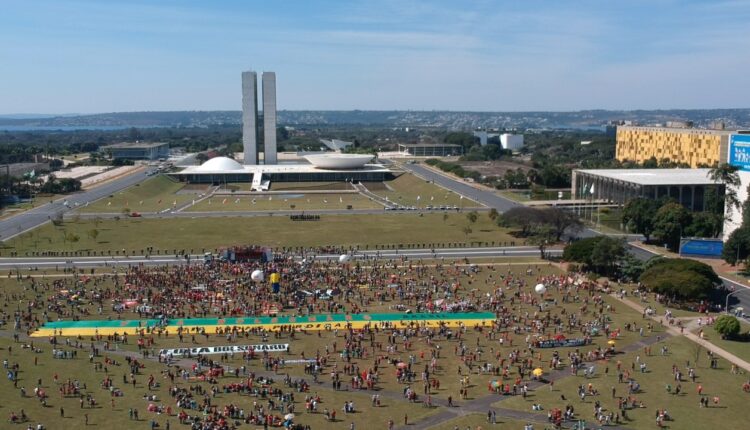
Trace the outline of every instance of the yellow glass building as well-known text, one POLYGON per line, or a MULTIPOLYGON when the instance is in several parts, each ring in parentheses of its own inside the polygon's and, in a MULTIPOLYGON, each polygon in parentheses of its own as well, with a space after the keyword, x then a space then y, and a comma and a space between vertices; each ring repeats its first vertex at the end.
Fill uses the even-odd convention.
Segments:
POLYGON ((619 162, 632 161, 640 164, 654 157, 659 161, 667 159, 673 162, 686 163, 692 168, 703 167, 710 167, 726 162, 727 146, 731 131, 682 128, 632 126, 618 126, 616 134, 616 157, 619 162))

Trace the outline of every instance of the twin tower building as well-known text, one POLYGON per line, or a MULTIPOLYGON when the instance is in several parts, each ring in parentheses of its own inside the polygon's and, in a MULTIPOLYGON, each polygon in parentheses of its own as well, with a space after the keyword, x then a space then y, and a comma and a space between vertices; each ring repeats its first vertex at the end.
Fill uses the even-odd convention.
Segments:
MULTIPOLYGON (((257 73, 253 71, 242 72, 242 102, 243 148, 244 154, 243 165, 259 165, 259 146, 260 125, 258 107, 258 96, 257 73)), ((276 76, 274 72, 262 72, 262 119, 264 164, 277 164, 277 121, 276 98, 276 76)))

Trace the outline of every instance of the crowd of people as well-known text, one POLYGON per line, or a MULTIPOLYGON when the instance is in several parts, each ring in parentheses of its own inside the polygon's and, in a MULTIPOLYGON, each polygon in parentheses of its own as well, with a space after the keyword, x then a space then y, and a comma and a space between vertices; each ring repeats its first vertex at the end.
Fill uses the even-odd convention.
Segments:
MULTIPOLYGON (((527 395, 530 383, 546 383, 535 371, 554 372, 569 368, 572 375, 592 376, 595 363, 612 358, 616 348, 604 345, 607 339, 617 340, 624 332, 642 333, 652 328, 646 321, 613 326, 612 316, 617 310, 605 299, 608 289, 577 274, 548 274, 542 266, 478 265, 465 262, 390 260, 316 261, 313 255, 279 254, 270 262, 253 261, 234 263, 218 261, 187 266, 131 266, 118 271, 61 278, 27 278, 23 292, 1 293, 0 298, 17 309, 2 311, 2 323, 27 336, 46 322, 59 320, 155 318, 161 320, 214 317, 283 315, 304 316, 325 313, 354 314, 377 311, 421 313, 482 311, 494 313, 495 319, 489 326, 431 326, 415 323, 405 327, 373 324, 360 330, 347 329, 313 333, 314 346, 294 348, 304 362, 303 375, 291 377, 284 359, 266 352, 223 353, 219 358, 196 356, 188 366, 186 360, 159 354, 157 346, 169 342, 182 344, 286 340, 295 345, 295 331, 276 333, 239 327, 172 332, 165 327, 144 328, 139 335, 99 335, 89 338, 49 338, 56 355, 76 357, 79 350, 87 353, 97 372, 126 369, 120 385, 107 375, 101 383, 113 399, 123 394, 123 387, 140 379, 146 359, 169 365, 161 376, 167 380, 170 400, 144 395, 144 410, 153 415, 177 416, 177 422, 197 430, 225 430, 240 424, 294 427, 295 399, 303 399, 306 413, 320 413, 324 395, 313 391, 320 384, 330 384, 333 391, 373 392, 398 383, 407 402, 429 402, 452 377, 459 381, 456 399, 467 399, 474 375, 493 379, 488 391, 502 395, 527 395), (114 359, 116 345, 135 344, 140 355, 131 352, 122 363, 114 359), (217 400, 217 394, 236 394, 254 399, 252 404, 217 400), (546 289, 541 293, 533 288, 539 283, 546 289), (446 363, 458 363, 455 372, 446 363), (269 282, 273 273, 279 285, 269 282)), ((628 395, 620 398, 620 411, 604 411, 597 399, 593 416, 602 425, 620 422, 630 408, 640 407, 635 371, 617 364, 618 382, 628 385, 628 395)), ((80 396, 86 402, 96 401, 74 380, 55 381, 63 396, 80 396)), ((579 415, 571 403, 563 409, 551 409, 547 417, 556 426, 579 415)), ((603 392, 591 383, 578 387, 579 398, 602 396, 603 392)), ((323 406, 327 420, 336 422, 336 408, 323 406)), ((157 390, 160 383, 150 374, 146 387, 149 392, 157 390)), ((695 369, 675 369, 678 383, 684 373, 695 376, 695 369)), ((354 403, 348 400, 342 409, 344 415, 354 412, 354 403)), ((373 394, 373 406, 381 404, 379 394, 373 394)), ((636 363, 640 372, 647 372, 645 362, 636 363)), ((664 410, 660 423, 670 418, 664 410)), ((535 403, 538 412, 544 407, 535 403)))

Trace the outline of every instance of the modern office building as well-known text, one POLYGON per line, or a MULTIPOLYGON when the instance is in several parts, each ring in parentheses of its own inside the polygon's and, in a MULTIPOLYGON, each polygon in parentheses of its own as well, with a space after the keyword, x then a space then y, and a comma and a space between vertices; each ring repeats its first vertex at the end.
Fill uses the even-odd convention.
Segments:
MULTIPOLYGON (((282 182, 339 181, 382 181, 394 179, 394 173, 388 168, 373 162, 374 155, 333 153, 327 152, 302 154, 301 159, 296 156, 295 162, 278 164, 277 146, 276 89, 276 78, 274 72, 263 72, 262 77, 262 87, 264 164, 259 164, 259 124, 257 84, 257 73, 252 71, 242 72, 243 134, 243 158, 241 163, 226 157, 213 157, 199 166, 189 166, 178 172, 169 174, 182 182, 222 184, 236 182, 250 182, 252 191, 268 191, 272 181, 282 182)), ((344 144, 348 142, 336 141, 344 144)))
POLYGON ((524 136, 513 134, 505 133, 500 135, 500 142, 503 149, 508 150, 516 151, 521 149, 524 145, 524 136))
POLYGON ((478 138, 480 143, 480 146, 486 146, 488 143, 489 139, 497 137, 501 136, 500 135, 499 133, 491 133, 485 130, 477 130, 473 132, 473 136, 478 138))
MULTIPOLYGON (((750 184, 750 131, 739 131, 730 136, 726 157, 728 163, 738 168, 738 174, 741 182, 738 188, 734 190, 740 202, 746 202, 750 196, 748 193, 748 187, 750 184)), ((739 227, 742 223, 743 217, 742 208, 729 210, 725 205, 725 221, 723 229, 723 237, 726 239, 732 231, 739 227)))
POLYGON ((151 161, 168 158, 170 153, 168 143, 148 142, 125 142, 101 147, 99 151, 110 154, 113 160, 147 160, 151 161))
POLYGON ((242 134, 244 159, 243 164, 250 165, 254 165, 258 163, 258 117, 257 94, 257 76, 256 72, 250 71, 242 72, 242 113, 243 135, 242 134))
POLYGON ((419 157, 435 157, 458 156, 462 155, 463 151, 462 145, 448 144, 417 143, 419 144, 398 144, 399 152, 406 153, 412 156, 419 157))
POLYGON ((263 72, 262 76, 263 96, 264 151, 264 164, 277 164, 277 121, 276 98, 276 76, 274 72, 263 72))
MULTIPOLYGON (((714 166, 726 162, 727 144, 732 131, 699 129, 686 127, 652 127, 620 125, 616 131, 616 159, 622 162, 629 161, 641 163, 654 157, 657 161, 668 159, 673 162, 684 163, 693 168, 714 166)), ((681 123, 676 125, 685 125, 681 123)))
POLYGON ((672 198, 687 208, 693 211, 703 211, 706 207, 706 193, 709 188, 714 188, 718 193, 723 193, 724 184, 718 184, 710 178, 710 169, 706 168, 696 169, 607 169, 573 170, 572 175, 572 182, 571 189, 572 199, 582 199, 605 200, 611 203, 624 204, 635 198, 641 198, 658 199, 664 197, 672 198))
POLYGON ((199 166, 191 166, 171 175, 180 181, 194 183, 209 183, 218 184, 240 182, 250 182, 252 191, 267 191, 270 187, 271 182, 326 182, 345 181, 380 182, 393 179, 394 175, 390 169, 379 164, 370 164, 374 156, 363 154, 348 154, 319 153, 304 155, 307 163, 256 165, 243 165, 234 160, 224 157, 216 157, 207 161, 199 166))

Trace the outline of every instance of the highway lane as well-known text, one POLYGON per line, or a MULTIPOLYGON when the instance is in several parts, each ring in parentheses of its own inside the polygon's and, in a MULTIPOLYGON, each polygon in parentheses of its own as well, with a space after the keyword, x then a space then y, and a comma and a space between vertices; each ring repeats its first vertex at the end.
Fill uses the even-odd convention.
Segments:
MULTIPOLYGON (((502 212, 520 204, 497 195, 493 191, 480 189, 453 178, 449 177, 417 164, 401 164, 402 168, 434 182, 443 187, 466 196, 487 206, 495 208, 502 212)), ((723 285, 731 290, 741 289, 739 292, 730 297, 730 308, 740 306, 744 308, 746 312, 750 313, 750 285, 739 283, 726 278, 722 278, 723 285)), ((643 262, 660 255, 628 243, 629 251, 637 258, 643 262)), ((596 236, 603 233, 587 228, 575 235, 580 238, 596 236)), ((642 239, 636 235, 626 235, 626 240, 637 240, 642 239)))
POLYGON ((500 196, 493 192, 487 190, 483 190, 464 182, 451 178, 418 164, 401 164, 400 167, 427 180, 431 181, 440 186, 451 190, 470 199, 480 203, 488 207, 497 209, 500 213, 521 205, 514 201, 500 196))
POLYGON ((112 194, 147 179, 146 169, 109 181, 94 188, 67 196, 46 204, 41 205, 22 213, 0 221, 0 239, 6 240, 23 232, 37 227, 49 221, 58 214, 75 210, 77 206, 81 206, 112 194))
MULTIPOLYGON (((6 240, 16 235, 44 224, 59 213, 68 214, 77 207, 115 193, 146 179, 146 169, 111 181, 87 191, 75 194, 35 208, 13 217, 0 221, 0 238, 6 240)), ((402 168, 486 206, 502 212, 521 204, 500 196, 490 190, 485 190, 436 172, 423 166, 415 164, 402 164, 402 168)), ((144 214, 144 217, 160 218, 165 217, 216 217, 287 216, 301 211, 251 212, 217 211, 215 212, 174 212, 159 214, 144 214)), ((114 261, 100 258, 90 261, 74 260, 73 264, 82 267, 94 267, 115 264, 173 264, 186 261, 184 258, 167 258, 161 257, 144 258, 132 257, 114 261)), ((6 268, 23 266, 32 267, 52 267, 66 265, 68 260, 58 258, 50 260, 36 259, 29 261, 22 259, 0 259, 0 268, 6 268)), ((725 285, 730 289, 743 288, 742 292, 734 295, 730 303, 735 306, 742 306, 750 312, 750 287, 727 279, 723 279, 725 285)), ((383 213, 400 214, 416 213, 413 211, 386 211, 379 209, 370 210, 320 210, 304 211, 309 214, 379 214, 383 213)), ((629 246, 631 252, 638 258, 642 260, 653 258, 656 254, 640 248, 629 246)), ((381 258, 392 258, 405 255, 415 258, 426 258, 430 252, 406 254, 407 250, 401 250, 399 254, 383 254, 381 258)), ((461 254, 462 250, 457 249, 440 253, 437 257, 458 258, 465 256, 478 256, 474 254, 461 254)), ((119 216, 119 214, 81 214, 81 218, 119 216)), ((577 236, 589 237, 600 233, 586 229, 577 236)), ((538 251, 518 254, 513 250, 515 256, 527 256, 538 255, 538 251)), ((500 256, 484 249, 482 256, 500 256)), ((192 261, 199 260, 203 257, 193 257, 192 261)))
MULTIPOLYGON (((168 255, 134 256, 126 257, 122 256, 104 257, 39 257, 17 258, 0 258, 0 270, 27 270, 31 268, 47 269, 52 268, 88 268, 118 266, 143 265, 149 266, 173 264, 203 264, 203 255, 195 254, 187 256, 168 255)), ((361 260, 378 260, 407 258, 412 259, 455 259, 466 258, 470 259, 481 258, 516 257, 539 257, 539 250, 535 247, 523 246, 521 247, 480 247, 421 249, 367 250, 356 251, 351 254, 352 261, 361 260)), ((339 260, 340 254, 307 255, 307 259, 324 260, 339 260)), ((562 253, 562 249, 548 249, 547 254, 558 256, 562 253)))

